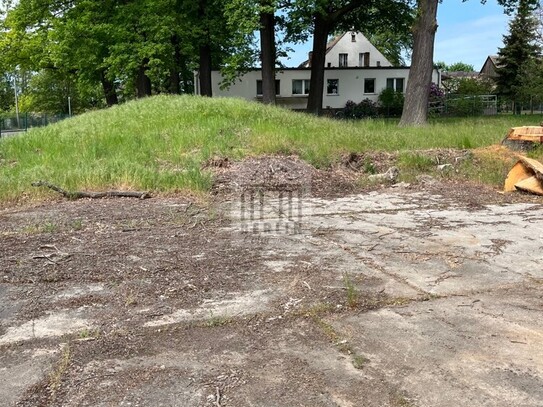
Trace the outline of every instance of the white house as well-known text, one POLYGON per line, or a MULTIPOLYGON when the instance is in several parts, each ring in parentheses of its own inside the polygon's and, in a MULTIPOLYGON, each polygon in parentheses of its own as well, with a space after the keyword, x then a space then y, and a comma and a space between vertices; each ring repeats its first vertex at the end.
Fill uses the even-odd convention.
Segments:
MULTIPOLYGON (((377 102, 379 94, 386 88, 391 88, 400 92, 405 92, 409 71, 409 67, 393 67, 387 59, 360 33, 345 33, 333 39, 328 45, 326 58, 325 77, 323 92, 323 108, 339 109, 344 107, 347 101, 351 100, 358 103, 366 98, 377 102)), ((297 68, 284 68, 276 71, 276 86, 277 104, 294 109, 305 109, 307 105, 307 99, 310 83, 310 59, 297 68)), ((212 91, 214 96, 223 97, 236 97, 257 101, 262 99, 262 75, 260 69, 254 69, 244 74, 233 84, 229 88, 221 89, 221 83, 223 79, 219 71, 212 71, 212 91)), ((440 84, 440 74, 439 70, 434 70, 432 77, 433 82, 440 84)), ((198 95, 199 90, 197 85, 196 91, 198 95)), ((194 82, 198 84, 198 77, 194 82)))
MULTIPOLYGON (((392 65, 380 51, 376 48, 370 42, 362 33, 356 32, 350 32, 341 34, 333 38, 327 45, 325 67, 382 67, 390 67, 392 65)), ((299 67, 311 67, 311 53, 309 53, 309 59, 301 64, 299 67)))

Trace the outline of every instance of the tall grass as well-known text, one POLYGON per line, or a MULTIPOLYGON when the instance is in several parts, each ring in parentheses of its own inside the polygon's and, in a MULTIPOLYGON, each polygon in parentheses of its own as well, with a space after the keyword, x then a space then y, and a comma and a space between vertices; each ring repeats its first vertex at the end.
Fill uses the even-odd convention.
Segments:
POLYGON ((345 153, 373 150, 402 151, 406 150, 449 147, 453 148, 480 147, 499 142, 511 126, 539 123, 541 116, 513 116, 435 120, 425 128, 398 128, 395 121, 379 120, 352 122, 313 117, 309 115, 235 99, 212 99, 193 96, 158 96, 86 114, 43 128, 31 130, 26 134, 0 140, 0 200, 11 200, 29 194, 36 196, 46 193, 30 188, 31 182, 44 179, 69 189, 98 189, 115 188, 162 191, 205 191, 211 186, 211 176, 201 168, 204 161, 215 155, 225 156, 236 159, 249 155, 268 154, 296 154, 317 167, 327 167, 345 153))

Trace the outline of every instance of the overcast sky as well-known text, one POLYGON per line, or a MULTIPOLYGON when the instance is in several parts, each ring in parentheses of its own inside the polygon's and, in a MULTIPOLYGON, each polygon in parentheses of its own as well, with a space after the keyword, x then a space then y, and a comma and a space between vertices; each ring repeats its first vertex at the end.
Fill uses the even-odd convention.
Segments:
MULTIPOLYGON (((434 61, 443 61, 449 64, 457 62, 464 62, 473 65, 476 71, 480 70, 488 55, 493 55, 497 53, 499 47, 503 47, 503 35, 507 33, 509 17, 503 13, 503 8, 497 4, 497 0, 488 0, 484 5, 478 0, 471 0, 464 2, 460 0, 443 0, 438 9, 438 22, 439 26, 436 37, 434 61)), ((307 59, 307 54, 311 47, 311 42, 294 46, 295 52, 290 54, 291 59, 282 62, 287 66, 296 66, 307 59)))

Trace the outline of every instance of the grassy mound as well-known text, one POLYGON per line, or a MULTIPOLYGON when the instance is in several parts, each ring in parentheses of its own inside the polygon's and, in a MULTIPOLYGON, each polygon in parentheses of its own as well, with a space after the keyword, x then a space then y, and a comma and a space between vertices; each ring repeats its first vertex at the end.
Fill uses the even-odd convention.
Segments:
POLYGON ((304 114, 234 99, 211 99, 192 96, 158 96, 86 114, 40 129, 34 129, 23 135, 0 140, 0 200, 12 200, 27 195, 37 196, 46 192, 31 188, 31 182, 43 179, 71 190, 131 189, 172 192, 184 190, 203 191, 211 186, 211 175, 202 169, 202 163, 215 155, 237 159, 248 155, 271 154, 296 154, 316 167, 325 167, 336 161, 345 153, 375 150, 398 151, 432 148, 471 148, 487 146, 499 141, 512 125, 536 124, 541 120, 540 116, 478 118, 439 120, 422 129, 400 129, 394 121, 382 120, 351 122, 317 118, 304 114))

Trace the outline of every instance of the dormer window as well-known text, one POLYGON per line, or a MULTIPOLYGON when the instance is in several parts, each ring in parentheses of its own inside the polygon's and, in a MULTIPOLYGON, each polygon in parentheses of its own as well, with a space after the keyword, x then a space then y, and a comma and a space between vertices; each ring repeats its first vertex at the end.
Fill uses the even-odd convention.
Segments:
POLYGON ((356 33, 352 32, 354 33, 351 33, 351 40, 352 42, 356 42, 356 33))

